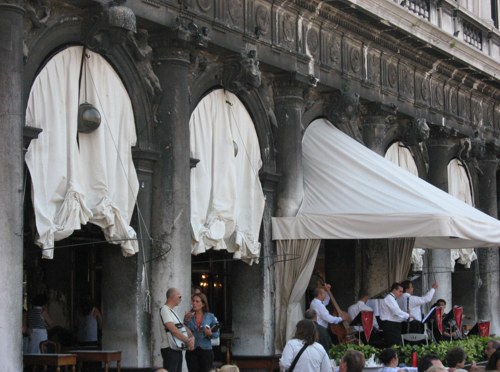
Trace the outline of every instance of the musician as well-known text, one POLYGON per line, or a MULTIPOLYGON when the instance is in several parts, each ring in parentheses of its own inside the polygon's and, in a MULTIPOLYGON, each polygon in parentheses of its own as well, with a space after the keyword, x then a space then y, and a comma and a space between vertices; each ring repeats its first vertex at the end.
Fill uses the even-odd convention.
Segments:
POLYGON ((334 316, 330 314, 323 302, 326 298, 327 294, 323 288, 316 288, 313 293, 315 298, 311 301, 310 308, 316 311, 317 317, 317 323, 321 326, 328 328, 328 323, 334 324, 338 324, 345 320, 349 318, 348 314, 344 312, 341 312, 340 316, 334 316))
POLYGON ((388 347, 395 345, 402 345, 401 336, 401 323, 410 319, 414 319, 414 316, 400 309, 396 300, 403 294, 403 286, 399 283, 393 283, 391 287, 391 292, 385 296, 379 307, 381 324, 380 325, 384 334, 384 338, 388 347))
POLYGON ((434 338, 437 342, 442 341, 449 341, 457 337, 457 334, 451 326, 453 322, 449 322, 453 319, 453 312, 446 314, 445 310, 446 308, 446 301, 443 299, 438 299, 431 307, 441 307, 442 331, 443 329, 442 335, 439 331, 437 323, 436 312, 434 311, 432 315, 432 329, 434 338))
MULTIPOLYGON (((361 311, 368 311, 373 312, 374 310, 366 304, 368 300, 368 295, 366 291, 360 290, 358 298, 358 302, 348 307, 348 314, 351 319, 355 319, 361 311)), ((373 318, 373 328, 369 344, 373 346, 381 346, 382 338, 379 333, 379 326, 375 316, 373 318)), ((366 340, 363 329, 362 325, 354 325, 352 328, 356 333, 360 333, 360 335, 356 335, 361 338, 362 342, 366 344, 366 340)))
POLYGON ((404 292, 401 297, 397 301, 400 309, 413 315, 415 321, 411 321, 407 328, 403 326, 402 333, 424 333, 424 327, 422 323, 422 315, 421 306, 431 301, 438 287, 438 283, 433 283, 431 288, 423 297, 413 296, 414 290, 413 284, 408 280, 401 282, 404 292))

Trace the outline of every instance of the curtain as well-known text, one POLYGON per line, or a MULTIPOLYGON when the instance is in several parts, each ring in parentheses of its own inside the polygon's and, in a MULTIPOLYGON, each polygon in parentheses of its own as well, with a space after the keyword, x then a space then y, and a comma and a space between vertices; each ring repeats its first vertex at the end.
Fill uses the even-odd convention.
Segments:
POLYGON ((276 296, 277 300, 276 309, 276 328, 275 347, 277 353, 281 352, 286 343, 294 334, 296 323, 303 318, 303 310, 301 306, 301 301, 305 293, 314 268, 321 240, 317 239, 309 240, 281 240, 277 241, 277 246, 278 262, 276 265, 276 296))
POLYGON ((388 239, 388 281, 389 285, 395 282, 400 282, 407 279, 411 264, 412 252, 414 248, 415 238, 402 238, 400 239, 388 239))
MULTIPOLYGON (((469 205, 474 206, 472 189, 465 164, 460 160, 455 158, 450 161, 447 167, 448 179, 448 193, 469 205)), ((464 265, 468 268, 470 268, 472 262, 477 259, 477 257, 474 248, 465 248, 461 249, 451 249, 451 267, 453 271, 457 259, 459 263, 464 265)))
POLYGON ((132 160, 131 148, 136 142, 135 124, 132 106, 126 90, 113 68, 99 55, 87 50, 81 87, 79 81, 83 47, 69 47, 54 56, 41 71, 33 83, 26 111, 26 125, 43 129, 38 138, 31 142, 25 157, 32 181, 33 202, 38 235, 37 242, 43 249, 42 254, 44 258, 52 258, 54 242, 68 237, 83 224, 91 222, 101 227, 107 240, 121 245, 124 256, 132 255, 138 251, 135 231, 129 226, 138 190, 138 180, 132 160), (101 113, 101 125, 93 132, 87 134, 77 133, 78 105, 85 101, 94 105, 101 113))
MULTIPOLYGON (((386 151, 385 158, 391 161, 412 174, 418 177, 418 169, 410 150, 399 141, 392 144, 386 151)), ((410 263, 406 272, 399 280, 389 281, 390 284, 405 279, 412 264, 415 271, 421 271, 423 268, 423 256, 426 252, 421 248, 414 248, 412 245, 411 250, 410 263)), ((394 244, 390 242, 389 245, 390 249, 395 244, 405 250, 402 254, 406 256, 407 254, 406 250, 409 246, 403 242, 394 244)), ((397 273, 390 270, 389 277, 392 277, 396 274, 401 276, 402 272, 397 273)), ((395 252, 396 256, 399 253, 395 252)), ((405 262, 404 266, 406 266, 405 262)))
POLYGON ((259 233, 264 209, 265 200, 258 174, 262 164, 258 140, 253 121, 241 101, 232 93, 220 89, 212 92, 202 99, 192 114, 190 120, 190 145, 191 157, 201 160, 191 172, 191 204, 192 254, 197 255, 210 249, 223 250, 233 253, 234 258, 241 259, 250 264, 258 261, 260 253, 259 233))

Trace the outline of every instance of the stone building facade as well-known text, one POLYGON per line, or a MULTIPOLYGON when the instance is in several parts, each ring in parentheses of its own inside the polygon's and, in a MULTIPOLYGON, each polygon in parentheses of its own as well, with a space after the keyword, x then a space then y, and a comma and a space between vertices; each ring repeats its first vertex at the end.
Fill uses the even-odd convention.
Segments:
MULTIPOLYGON (((275 267, 279 260, 272 237, 271 216, 295 216, 300 206, 303 188, 301 139, 311 121, 321 116, 381 156, 397 140, 405 144, 413 156, 420 177, 448 192, 448 163, 457 158, 467 169, 475 207, 496 218, 498 210, 497 183, 500 123, 500 5, 498 0, 397 0, 279 1, 259 0, 0 0, 0 115, 2 126, 0 166, 2 176, 0 237, 1 241, 0 279, 5 295, 0 304, 0 359, 6 371, 22 371, 21 330, 23 299, 47 286, 62 283, 54 295, 72 310, 79 288, 75 279, 81 246, 93 252, 84 259, 100 259, 87 267, 94 297, 99 297, 104 314, 103 347, 123 350, 122 367, 140 370, 160 365, 158 313, 168 287, 177 286, 188 298, 196 257, 191 255, 190 176, 198 161, 190 156, 190 116, 202 99, 212 90, 223 89, 235 95, 245 106, 255 126, 263 165, 258 174, 265 200, 260 236, 260 263, 251 265, 226 258, 220 274, 225 277, 224 308, 226 324, 231 332, 233 355, 273 355, 280 349, 275 343, 276 280, 275 267), (137 140, 132 152, 139 184, 136 211, 131 224, 138 233, 142 225, 138 255, 124 258, 117 248, 103 243, 99 232, 90 227, 74 234, 75 238, 55 251, 54 263, 41 262, 35 243, 36 229, 31 201, 31 181, 22 155, 42 133, 25 121, 28 98, 37 75, 56 54, 71 46, 83 46, 103 57, 116 72, 129 95, 134 114, 137 140), (430 131, 426 135, 417 130, 425 120, 430 131), (349 105, 357 114, 345 113, 349 105)), ((438 297, 446 298, 449 304, 461 304, 471 320, 490 319, 492 332, 500 332, 499 275, 499 248, 480 248, 470 268, 459 264, 452 270, 449 250, 433 250, 424 254, 421 287, 439 280, 438 297)), ((349 306, 362 286, 374 295, 389 287, 385 276, 390 252, 385 241, 342 242, 326 241, 320 259, 343 307, 349 306)), ((74 311, 62 318, 70 329, 74 324, 74 311)), ((216 265, 216 255, 206 259, 216 265)), ((190 306, 184 299, 182 311, 190 306)))

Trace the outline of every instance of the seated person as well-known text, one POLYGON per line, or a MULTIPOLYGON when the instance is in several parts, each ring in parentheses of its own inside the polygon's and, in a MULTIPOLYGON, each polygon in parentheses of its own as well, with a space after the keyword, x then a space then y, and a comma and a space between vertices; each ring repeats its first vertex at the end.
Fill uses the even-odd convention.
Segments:
POLYGON ((399 362, 398 356, 395 350, 391 348, 387 348, 382 351, 379 355, 379 360, 383 363, 384 367, 377 372, 404 372, 404 370, 398 368, 399 362))
POLYGON ((427 371, 430 367, 444 368, 444 367, 438 355, 430 353, 425 355, 419 360, 418 365, 418 372, 423 372, 427 371))
POLYGON ((445 360, 450 372, 467 372, 464 368, 467 356, 464 350, 460 347, 456 347, 448 350, 446 354, 445 360))
MULTIPOLYGON (((355 319, 361 311, 368 311, 373 312, 373 309, 366 304, 368 300, 368 295, 366 291, 360 291, 358 298, 358 302, 348 307, 348 312, 350 319, 355 319)), ((383 343, 383 339, 380 334, 379 327, 376 317, 374 315, 373 320, 373 327, 369 343, 370 345, 380 347, 383 343)), ((364 344, 368 343, 367 342, 362 325, 351 326, 357 337, 359 336, 364 344)))
POLYGON ((486 371, 500 371, 500 350, 497 350, 489 357, 488 362, 486 366, 486 371))
POLYGON ((431 307, 437 307, 441 308, 442 314, 442 333, 440 333, 437 323, 436 312, 434 311, 430 319, 434 337, 437 342, 444 341, 449 341, 457 337, 456 329, 454 329, 453 324, 453 313, 451 312, 448 314, 445 313, 446 306, 446 302, 444 299, 438 299, 435 304, 431 307))

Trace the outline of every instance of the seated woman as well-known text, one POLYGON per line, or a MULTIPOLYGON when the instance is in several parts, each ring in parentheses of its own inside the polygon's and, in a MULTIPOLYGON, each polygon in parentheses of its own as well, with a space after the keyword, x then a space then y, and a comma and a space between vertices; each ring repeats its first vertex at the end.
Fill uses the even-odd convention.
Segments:
POLYGON ((94 303, 90 297, 91 296, 84 296, 81 300, 79 308, 77 336, 77 341, 79 345, 93 346, 97 347, 99 339, 99 334, 102 329, 102 315, 98 308, 94 306, 94 303))
POLYGON ((296 326, 296 331, 294 337, 287 342, 279 362, 281 370, 289 370, 293 363, 295 365, 294 372, 308 372, 312 371, 323 372, 331 372, 332 369, 328 355, 322 345, 317 342, 318 338, 318 334, 314 322, 308 319, 305 319, 298 322, 296 326))
POLYGON ((384 367, 377 372, 403 372, 404 370, 398 368, 399 362, 398 356, 395 350, 391 348, 387 348, 382 351, 379 356, 379 360, 383 363, 384 367))
POLYGON ((431 318, 433 334, 434 337, 437 342, 444 341, 449 341, 457 337, 456 331, 452 325, 453 315, 445 313, 446 306, 446 302, 444 299, 438 299, 435 304, 431 307, 437 307, 441 308, 442 330, 442 334, 440 331, 437 323, 436 312, 433 313, 431 318))

